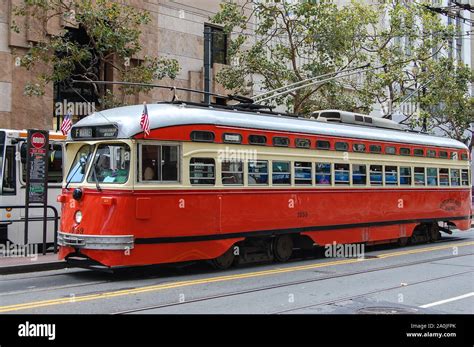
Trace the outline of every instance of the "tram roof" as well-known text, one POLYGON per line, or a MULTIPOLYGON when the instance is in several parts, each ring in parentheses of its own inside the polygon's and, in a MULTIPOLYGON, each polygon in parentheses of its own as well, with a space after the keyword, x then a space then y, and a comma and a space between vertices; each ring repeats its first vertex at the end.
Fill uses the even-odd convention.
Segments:
MULTIPOLYGON (((172 126, 202 124, 236 127, 251 129, 268 130, 310 134, 395 142, 419 145, 467 149, 466 145, 457 140, 412 132, 337 123, 319 122, 313 119, 299 118, 275 114, 248 112, 239 110, 223 109, 182 104, 159 103, 147 105, 150 124, 150 129, 154 129, 172 126)), ((110 109, 94 113, 76 123, 74 127, 86 126, 109 125, 113 123, 118 125, 118 138, 130 138, 142 132, 140 125, 140 120, 144 105, 134 105, 110 109)), ((71 139, 70 134, 67 139, 71 139)))

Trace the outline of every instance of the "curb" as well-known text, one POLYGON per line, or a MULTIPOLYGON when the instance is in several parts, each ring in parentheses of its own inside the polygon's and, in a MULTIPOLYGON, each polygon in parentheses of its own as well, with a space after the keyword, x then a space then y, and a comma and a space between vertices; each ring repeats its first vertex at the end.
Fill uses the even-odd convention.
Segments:
POLYGON ((36 264, 28 264, 8 266, 0 267, 0 275, 14 274, 34 272, 44 271, 55 270, 66 268, 66 261, 55 261, 53 262, 48 262, 36 264))

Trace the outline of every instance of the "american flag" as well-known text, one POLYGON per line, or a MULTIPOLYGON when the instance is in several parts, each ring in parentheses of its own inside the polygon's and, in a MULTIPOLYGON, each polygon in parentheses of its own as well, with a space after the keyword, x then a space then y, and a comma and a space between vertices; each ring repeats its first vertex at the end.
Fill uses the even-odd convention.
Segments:
POLYGON ((68 113, 64 118, 61 125, 60 130, 62 131, 63 135, 65 135, 69 132, 72 127, 72 117, 70 113, 68 113))
POLYGON ((149 119, 146 102, 144 102, 144 107, 143 112, 141 116, 140 125, 145 134, 145 136, 148 136, 150 133, 150 126, 149 119))

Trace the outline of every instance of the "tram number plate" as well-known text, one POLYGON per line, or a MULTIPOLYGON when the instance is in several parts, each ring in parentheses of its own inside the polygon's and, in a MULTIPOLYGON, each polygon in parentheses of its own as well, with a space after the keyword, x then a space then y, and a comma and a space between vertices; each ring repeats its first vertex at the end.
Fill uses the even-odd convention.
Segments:
POLYGON ((304 211, 301 211, 297 212, 297 217, 300 218, 307 218, 308 216, 308 212, 304 211))

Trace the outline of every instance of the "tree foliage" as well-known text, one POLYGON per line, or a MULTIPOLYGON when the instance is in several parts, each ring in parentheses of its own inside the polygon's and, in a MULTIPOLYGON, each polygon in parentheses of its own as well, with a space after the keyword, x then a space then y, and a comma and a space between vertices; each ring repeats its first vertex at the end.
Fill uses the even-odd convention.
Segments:
POLYGON ((428 130, 444 127, 448 136, 460 138, 472 120, 472 99, 468 93, 468 82, 473 80, 464 67, 452 60, 442 58, 448 43, 455 33, 453 27, 444 24, 440 17, 418 2, 387 1, 377 5, 354 1, 341 7, 327 1, 275 2, 248 0, 244 4, 223 3, 219 12, 211 19, 216 23, 223 25, 225 32, 231 36, 229 53, 232 64, 220 72, 217 78, 226 88, 249 94, 258 89, 271 90, 299 81, 333 72, 342 71, 369 63, 371 67, 357 76, 345 77, 307 87, 270 101, 274 105, 286 105, 289 110, 303 115, 319 109, 337 108, 353 111, 370 112, 373 105, 378 104, 384 116, 390 117, 394 111, 400 112, 399 104, 414 92, 414 100, 421 106, 422 112, 405 113, 403 122, 414 128, 429 117, 428 130), (422 85, 424 94, 415 93, 422 85))
MULTIPOLYGON (((32 45, 21 60, 21 65, 27 69, 31 69, 40 62, 52 67, 25 86, 26 95, 42 95, 47 84, 75 79, 92 81, 103 80, 107 69, 111 69, 116 80, 147 83, 166 77, 175 78, 180 69, 176 60, 153 56, 146 56, 137 63, 130 60, 142 51, 140 39, 141 26, 148 24, 151 18, 147 12, 107 0, 24 0, 22 5, 15 7, 13 12, 16 17, 29 18, 28 23, 34 23, 27 30, 37 30, 38 42, 32 45), (87 35, 87 40, 83 42, 73 39, 69 28, 81 28, 87 35), (59 20, 63 21, 63 29, 53 35, 47 30, 59 20)), ((124 103, 126 95, 149 90, 145 88, 123 88, 121 100, 95 85, 94 90, 103 107, 124 103)), ((12 28, 19 33, 21 27, 14 21, 12 28)))

